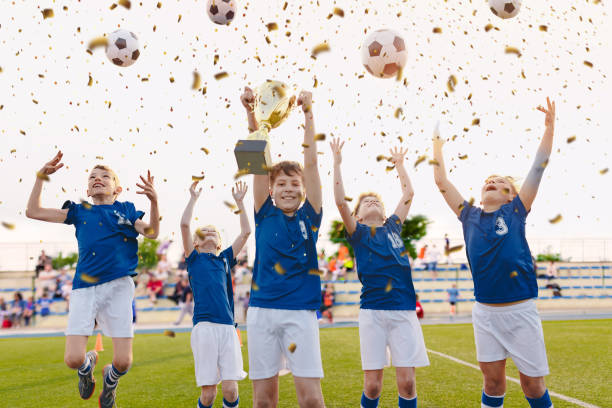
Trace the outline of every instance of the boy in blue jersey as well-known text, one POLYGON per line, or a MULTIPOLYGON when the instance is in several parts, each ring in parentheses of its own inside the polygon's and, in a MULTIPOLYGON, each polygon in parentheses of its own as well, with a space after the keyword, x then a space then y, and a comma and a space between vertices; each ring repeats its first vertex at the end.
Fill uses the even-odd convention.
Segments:
POLYGON ((555 105, 547 97, 547 108, 540 107, 536 108, 545 114, 545 130, 533 164, 519 192, 510 177, 491 176, 486 179, 481 191, 481 209, 464 200, 462 196, 447 178, 444 166, 442 147, 444 142, 437 128, 434 137, 434 179, 446 202, 462 222, 467 255, 474 283, 475 304, 472 312, 477 356, 484 379, 484 388, 482 394, 482 407, 502 407, 506 388, 505 367, 507 357, 511 357, 519 370, 521 386, 530 406, 536 408, 547 408, 553 406, 543 378, 549 373, 542 327, 534 300, 539 293, 530 251, 525 235, 526 218, 536 196, 541 179, 552 149, 555 117, 555 105))
POLYGON ((398 407, 403 408, 417 408, 415 368, 429 365, 421 328, 416 313, 416 296, 412 280, 410 263, 400 234, 411 205, 414 192, 404 166, 404 157, 407 150, 395 148, 391 150, 391 161, 397 170, 401 186, 402 196, 393 214, 389 218, 385 217, 384 206, 379 196, 374 193, 361 194, 352 213, 347 203, 341 174, 342 148, 344 143, 335 138, 330 144, 334 159, 334 191, 335 201, 345 226, 348 241, 353 246, 358 276, 362 284, 359 319, 359 331, 362 366, 364 373, 364 389, 361 399, 361 408, 376 408, 378 404, 383 382, 383 370, 387 361, 386 350, 389 346, 393 364, 396 368, 398 392, 398 407))
MULTIPOLYGON (((323 375, 319 341, 319 330, 316 311, 320 306, 321 297, 316 246, 322 214, 322 194, 318 166, 311 93, 304 91, 299 95, 297 103, 301 105, 305 116, 304 149, 304 167, 295 162, 282 161, 273 166, 267 175, 254 175, 254 189, 256 253, 250 302, 247 314, 247 328, 249 348, 249 374, 253 382, 254 407, 276 407, 278 403, 278 375, 287 362, 288 369, 293 373, 299 407, 324 407, 320 381, 323 375)), ((250 131, 254 131, 259 127, 252 110, 253 93, 247 88, 240 99, 247 110, 250 131)))
POLYGON ((191 337, 191 345, 194 358, 197 385, 202 389, 197 405, 198 408, 211 408, 217 394, 217 385, 222 382, 223 408, 235 408, 239 405, 238 381, 245 378, 239 340, 234 325, 234 310, 232 281, 230 272, 232 267, 236 265, 235 255, 241 251, 251 232, 243 201, 247 188, 245 183, 239 182, 231 190, 240 214, 241 232, 230 247, 221 252, 221 242, 219 234, 215 227, 209 226, 198 229, 192 238, 190 227, 194 205, 203 189, 196 190, 197 180, 190 187, 190 199, 184 211, 181 221, 181 232, 189 279, 195 303, 193 317, 193 327, 191 337))
POLYGON ((87 196, 92 198, 93 204, 85 202, 78 204, 68 201, 59 209, 42 208, 40 202, 43 181, 63 166, 61 162, 63 155, 61 151, 39 171, 28 202, 26 217, 49 222, 71 224, 75 226, 79 250, 79 256, 70 299, 68 326, 66 332, 65 362, 70 368, 78 370, 80 396, 84 399, 90 398, 94 391, 95 381, 93 373, 98 357, 95 351, 86 352, 88 338, 93 332, 95 320, 105 334, 113 340, 113 361, 103 369, 103 389, 99 398, 100 408, 113 408, 119 378, 127 372, 132 362, 132 346, 133 332, 131 307, 134 294, 134 271, 138 263, 138 245, 136 237, 140 234, 153 239, 157 237, 159 229, 159 216, 156 192, 153 185, 153 178, 149 172, 146 178, 140 177, 142 184, 136 184, 141 190, 136 194, 145 194, 151 203, 149 224, 142 220, 144 213, 136 210, 133 203, 115 201, 123 190, 115 173, 108 166, 96 165, 89 174, 87 196))

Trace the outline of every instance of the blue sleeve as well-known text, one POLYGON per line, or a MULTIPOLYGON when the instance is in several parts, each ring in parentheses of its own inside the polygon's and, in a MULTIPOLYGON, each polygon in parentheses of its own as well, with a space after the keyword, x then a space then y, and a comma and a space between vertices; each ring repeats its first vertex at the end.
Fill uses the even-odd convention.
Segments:
POLYGON ((69 200, 62 205, 62 209, 68 209, 68 212, 65 220, 64 223, 69 225, 73 225, 77 223, 78 219, 77 214, 78 214, 78 210, 80 206, 73 202, 69 200))
POLYGON ((302 210, 306 216, 307 217, 309 218, 313 226, 315 226, 317 229, 320 228, 323 213, 322 209, 320 213, 317 213, 308 200, 307 198, 300 210, 302 210))
POLYGON ((224 250, 220 255, 225 258, 226 258, 230 268, 232 268, 237 264, 236 259, 234 256, 232 246, 230 246, 224 250))
POLYGON ((477 209, 467 201, 464 200, 463 205, 463 207, 459 216, 459 219, 462 223, 466 221, 471 213, 477 209))
POLYGON ((256 210, 254 218, 256 223, 258 223, 275 208, 272 200, 270 196, 268 196, 266 200, 258 212, 256 210))
POLYGON ((527 211, 518 194, 517 194, 512 201, 512 207, 514 212, 519 214, 519 215, 522 219, 526 219, 527 216, 529 212, 527 211))
POLYGON ((347 231, 345 234, 347 240, 351 245, 354 249, 358 244, 362 240, 366 233, 368 233, 369 229, 366 225, 356 222, 356 226, 355 230, 352 235, 349 235, 347 231))
POLYGON ((394 232, 401 236, 402 224, 402 223, 399 218, 396 214, 394 214, 388 218, 385 223, 386 223, 389 228, 394 232))
POLYGON ((196 250, 194 249, 186 259, 185 261, 188 267, 196 260, 198 254, 196 250))
POLYGON ((125 202, 124 204, 126 212, 130 222, 134 225, 135 225, 136 220, 141 219, 146 214, 142 211, 140 211, 135 209, 135 205, 131 202, 125 202))

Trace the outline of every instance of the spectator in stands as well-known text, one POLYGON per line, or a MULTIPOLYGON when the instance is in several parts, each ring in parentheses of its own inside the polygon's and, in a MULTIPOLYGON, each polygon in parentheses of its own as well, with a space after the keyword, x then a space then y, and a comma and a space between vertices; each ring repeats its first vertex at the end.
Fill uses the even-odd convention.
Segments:
POLYGON ((50 308, 53 301, 52 300, 50 293, 48 291, 44 291, 41 298, 39 298, 37 302, 39 310, 40 315, 41 317, 45 317, 49 315, 50 313, 50 308))
POLYGON ((65 309, 67 313, 69 310, 70 296, 72 289, 72 280, 67 280, 62 286, 62 297, 65 301, 66 304, 65 309))
POLYGON ((557 269, 554 260, 551 260, 547 268, 547 274, 549 278, 547 279, 554 279, 558 277, 557 269))
POLYGON ((23 298, 22 294, 19 292, 15 292, 10 311, 10 317, 13 327, 20 327, 27 302, 23 298))
POLYGON ((0 297, 0 319, 2 323, 2 328, 9 328, 13 325, 12 324, 10 317, 10 311, 7 304, 4 299, 5 298, 0 297))
POLYGON ((177 270, 177 275, 178 279, 180 279, 188 276, 186 258, 184 254, 183 253, 182 260, 178 263, 177 270))
POLYGON ((333 283, 328 283, 325 285, 325 289, 322 294, 322 303, 320 309, 321 315, 326 317, 330 323, 334 323, 333 322, 332 308, 335 302, 335 292, 333 283))
POLYGON ((354 259, 349 256, 350 257, 347 257, 344 263, 344 267, 347 274, 354 271, 354 259))
POLYGON ((251 272, 249 268, 246 260, 242 260, 244 261, 239 261, 237 266, 233 269, 235 269, 235 282, 236 284, 245 283, 251 280, 247 278, 250 276, 251 272))
POLYGON ((459 292, 456 284, 452 284, 451 288, 447 290, 448 297, 448 301, 450 305, 450 315, 455 317, 456 313, 456 304, 458 300, 459 294, 459 292))
POLYGON ((416 304, 415 309, 417 316, 418 319, 422 319, 424 316, 424 311, 419 301, 419 297, 417 293, 415 296, 416 300, 416 304))
POLYGON ((181 285, 182 289, 179 300, 178 304, 180 308, 180 313, 178 319, 174 323, 174 325, 179 325, 182 321, 185 315, 189 313, 192 317, 194 312, 193 294, 192 290, 190 286, 188 278, 183 278, 181 281, 181 285))
POLYGON ((337 262, 335 257, 330 257, 328 264, 328 270, 331 275, 332 280, 335 280, 335 276, 337 276, 336 271, 336 262, 337 262))
POLYGON ((35 314, 36 312, 36 304, 35 304, 33 296, 29 296, 28 301, 27 300, 23 315, 24 325, 29 327, 30 321, 35 314))
MULTIPOLYGON (((180 301, 184 288, 184 282, 185 282, 184 278, 181 278, 177 277, 177 281, 175 285, 173 294, 167 297, 171 300, 173 301, 178 305, 180 301)), ((188 279, 187 282, 188 284, 188 279)))
POLYGON ((66 268, 63 268, 60 272, 55 278, 56 282, 56 287, 54 292, 53 295, 54 298, 64 298, 64 291, 63 287, 67 282, 71 281, 71 277, 68 275, 67 270, 66 268))
POLYGON ((55 292, 56 288, 56 281, 57 273, 52 268, 52 263, 45 263, 43 270, 39 274, 37 281, 37 292, 39 296, 45 291, 55 292))
POLYGON ((318 258, 318 268, 323 278, 323 279, 327 279, 327 276, 329 272, 328 266, 328 262, 326 258, 325 251, 323 250, 319 253, 318 258))
POLYGON ((425 265, 426 267, 426 262, 427 250, 428 246, 426 243, 419 251, 417 258, 417 266, 425 265))
POLYGON ((149 273, 149 280, 147 283, 146 288, 147 294, 149 297, 151 304, 154 305, 157 303, 157 298, 163 294, 163 282, 157 278, 157 274, 153 273, 149 273))
POLYGON ((158 247, 156 251, 157 258, 161 260, 163 256, 165 256, 166 253, 169 247, 172 243, 174 241, 170 240, 165 240, 167 241, 163 241, 158 247))
POLYGON ((39 273, 43 270, 45 265, 51 263, 52 259, 48 256, 46 254, 44 250, 42 250, 40 255, 38 258, 38 262, 35 269, 36 275, 36 277, 38 277, 39 273))
POLYGON ((171 270, 171 265, 169 261, 168 263, 167 257, 165 254, 161 254, 161 258, 157 264, 156 271, 156 276, 158 280, 162 281, 163 284, 166 284, 167 281, 171 270))
POLYGON ((250 295, 250 291, 246 291, 245 295, 241 298, 243 306, 243 315, 244 321, 246 321, 248 308, 249 308, 250 295))
POLYGON ((427 270, 431 271, 433 279, 437 279, 437 264, 439 260, 441 255, 435 244, 433 244, 431 248, 426 251, 426 256, 427 270))

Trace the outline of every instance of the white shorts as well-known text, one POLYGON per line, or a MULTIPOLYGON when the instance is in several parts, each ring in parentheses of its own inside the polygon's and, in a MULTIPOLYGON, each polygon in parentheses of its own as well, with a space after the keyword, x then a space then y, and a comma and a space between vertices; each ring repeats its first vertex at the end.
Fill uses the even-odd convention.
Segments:
POLYGON ((132 277, 126 276, 98 285, 72 290, 69 301, 69 314, 66 335, 80 335, 89 336, 93 334, 95 320, 106 336, 118 338, 133 338, 133 321, 132 304, 134 297, 135 286, 132 277))
POLYGON ((323 373, 319 337, 319 326, 315 311, 305 310, 287 310, 249 307, 247 313, 247 328, 249 363, 249 375, 252 380, 271 378, 286 368, 296 377, 323 378, 323 373), (291 352, 292 344, 296 345, 295 350, 291 352))
POLYGON ((497 307, 484 305, 476 302, 472 310, 472 314, 477 356, 478 362, 490 362, 502 360, 511 357, 517 367, 522 374, 532 377, 547 376, 549 372, 542 326, 540 318, 534 300, 530 300, 513 305, 497 307))
POLYGON ((221 324, 206 322, 200 322, 192 328, 191 337, 191 345, 194 357, 196 380, 197 386, 215 385, 222 381, 239 381, 245 378, 247 373, 243 371, 243 363, 239 340, 237 333, 233 325, 221 324))
POLYGON ((421 327, 415 311, 409 310, 383 310, 359 309, 359 332, 362 367, 363 370, 374 370, 383 369, 387 362, 387 346, 390 350, 392 363, 396 367, 421 367, 430 365, 428 358, 421 327))

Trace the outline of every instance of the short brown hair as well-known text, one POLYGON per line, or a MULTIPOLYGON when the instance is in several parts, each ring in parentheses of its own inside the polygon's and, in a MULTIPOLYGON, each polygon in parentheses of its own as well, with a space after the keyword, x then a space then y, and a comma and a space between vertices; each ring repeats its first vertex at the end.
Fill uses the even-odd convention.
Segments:
POLYGON ((99 165, 95 165, 92 169, 92 171, 95 169, 100 169, 109 172, 113 178, 115 183, 116 187, 119 187, 120 185, 119 179, 116 174, 109 166, 101 164, 97 164, 99 165))
POLYGON ((270 183, 272 185, 281 172, 285 173, 286 175, 291 176, 295 174, 300 175, 303 182, 304 180, 303 169, 301 164, 297 162, 293 161, 282 161, 272 166, 269 171, 270 183))
POLYGON ((372 192, 367 192, 360 194, 357 200, 357 202, 353 211, 353 216, 357 216, 361 204, 363 200, 367 197, 373 197, 379 200, 381 204, 383 209, 383 214, 384 212, 384 204, 381 197, 378 193, 372 192))

